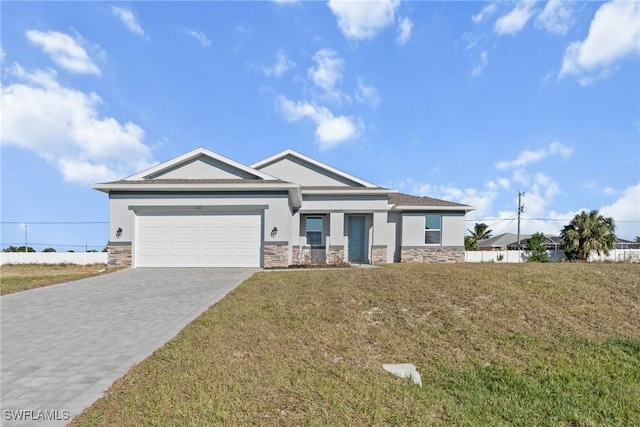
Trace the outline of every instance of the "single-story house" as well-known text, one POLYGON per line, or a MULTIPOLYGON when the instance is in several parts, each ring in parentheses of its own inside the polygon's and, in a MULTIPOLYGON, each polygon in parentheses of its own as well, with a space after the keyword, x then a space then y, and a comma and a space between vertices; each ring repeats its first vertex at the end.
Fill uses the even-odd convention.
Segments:
POLYGON ((287 150, 249 166, 244 165, 204 148, 199 148, 119 181, 97 184, 92 188, 108 193, 110 203, 109 266, 146 267, 246 266, 270 268, 313 262, 342 263, 437 262, 464 262, 464 217, 472 206, 426 197, 417 197, 375 185, 294 151, 287 150))
MULTIPOLYGON (((518 250, 518 236, 514 233, 503 233, 486 239, 478 240, 477 244, 480 251, 503 250, 518 250)), ((560 236, 548 235, 545 234, 543 243, 547 250, 557 250, 561 249, 561 240, 560 236)), ((520 234, 520 248, 523 249, 527 246, 527 240, 532 236, 529 234, 520 234)))
MULTIPOLYGON (((504 250, 518 250, 518 241, 517 234, 513 233, 502 233, 502 234, 486 239, 479 240, 477 243, 479 251, 504 250)), ((544 241, 543 243, 547 250, 562 250, 562 239, 560 236, 544 234, 544 241)), ((617 238, 614 249, 640 249, 640 244, 628 240, 617 238)), ((532 236, 528 234, 520 234, 520 245, 521 249, 525 249, 527 245, 527 240, 532 236)))

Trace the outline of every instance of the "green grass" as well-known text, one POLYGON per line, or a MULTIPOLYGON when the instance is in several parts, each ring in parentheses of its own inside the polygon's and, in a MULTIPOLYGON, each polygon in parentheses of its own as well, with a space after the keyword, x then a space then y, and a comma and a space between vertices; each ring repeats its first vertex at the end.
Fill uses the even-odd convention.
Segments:
POLYGON ((105 264, 85 265, 85 266, 70 264, 57 264, 53 265, 45 264, 9 264, 0 266, 0 295, 3 295, 55 284, 62 283, 98 275, 113 271, 113 269, 107 270, 105 264))
POLYGON ((559 426, 640 425, 640 265, 622 264, 468 265, 395 265, 380 269, 259 273, 253 277, 187 327, 177 337, 114 384, 104 397, 72 422, 74 426, 184 425, 189 426, 228 425, 322 425, 486 425, 559 426), (381 370, 382 363, 414 362, 422 376, 423 388, 381 370))

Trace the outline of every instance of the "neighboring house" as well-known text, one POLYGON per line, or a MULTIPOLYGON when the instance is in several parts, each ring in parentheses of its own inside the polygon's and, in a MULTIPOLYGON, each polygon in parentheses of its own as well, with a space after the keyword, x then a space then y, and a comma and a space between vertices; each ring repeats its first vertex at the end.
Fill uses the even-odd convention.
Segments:
POLYGON ((615 245, 615 249, 621 249, 619 250, 628 249, 640 249, 640 243, 635 242, 624 239, 618 238, 615 245))
POLYGON ((222 266, 280 267, 313 262, 343 263, 428 262, 464 262, 464 216, 473 207, 427 197, 417 197, 380 187, 291 150, 284 151, 248 167, 204 148, 199 148, 122 180, 94 185, 95 189, 108 193, 110 201, 109 266, 157 267, 222 266))
MULTIPOLYGON (((478 250, 482 251, 499 250, 518 250, 518 236, 514 233, 503 233, 487 239, 482 239, 477 242, 478 250)), ((548 235, 544 235, 545 239, 543 242, 547 250, 557 250, 561 249, 561 238, 558 236, 548 235)), ((532 236, 528 234, 520 234, 520 248, 525 249, 527 244, 527 240, 532 236)))
MULTIPOLYGON (((518 250, 518 239, 517 234, 511 233, 504 233, 487 239, 480 240, 477 242, 478 246, 478 250, 482 251, 501 250, 518 250)), ((545 234, 544 244, 547 250, 562 250, 562 238, 559 236, 545 234)), ((640 249, 640 244, 623 239, 618 238, 615 245, 615 249, 640 249)), ((528 234, 520 234, 520 240, 521 248, 525 249, 527 244, 527 240, 532 236, 528 234)))

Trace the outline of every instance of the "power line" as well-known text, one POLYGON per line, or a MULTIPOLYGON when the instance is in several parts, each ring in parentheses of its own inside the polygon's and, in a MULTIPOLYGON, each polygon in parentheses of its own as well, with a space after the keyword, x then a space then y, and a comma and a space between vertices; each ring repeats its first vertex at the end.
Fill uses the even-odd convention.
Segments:
POLYGON ((496 233, 496 235, 499 235, 503 233, 507 228, 508 227, 512 224, 515 219, 515 217, 510 219, 509 223, 508 223, 504 226, 500 232, 496 233))

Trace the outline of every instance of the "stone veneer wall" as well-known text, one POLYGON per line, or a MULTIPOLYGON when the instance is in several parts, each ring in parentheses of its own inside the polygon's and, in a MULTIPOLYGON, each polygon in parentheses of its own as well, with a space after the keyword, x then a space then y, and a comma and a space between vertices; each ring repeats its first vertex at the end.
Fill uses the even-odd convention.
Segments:
POLYGON ((117 242, 118 243, 110 242, 107 244, 108 258, 108 268, 116 268, 123 267, 127 268, 131 267, 132 263, 132 247, 131 243, 117 242))
POLYGON ((374 263, 386 263, 387 261, 387 246, 385 245, 374 245, 373 247, 372 245, 371 262, 374 263))
POLYGON ((401 262, 416 262, 427 263, 431 262, 438 263, 461 263, 465 262, 465 254, 463 246, 459 248, 431 247, 401 247, 401 262))
POLYGON ((300 247, 301 246, 294 246, 292 249, 292 264, 299 264, 301 263, 301 259, 302 253, 300 247))
POLYGON ((340 264, 344 262, 344 246, 330 246, 327 255, 327 264, 340 264))
POLYGON ((283 267, 288 267, 288 242, 265 242, 264 247, 264 268, 283 267))

